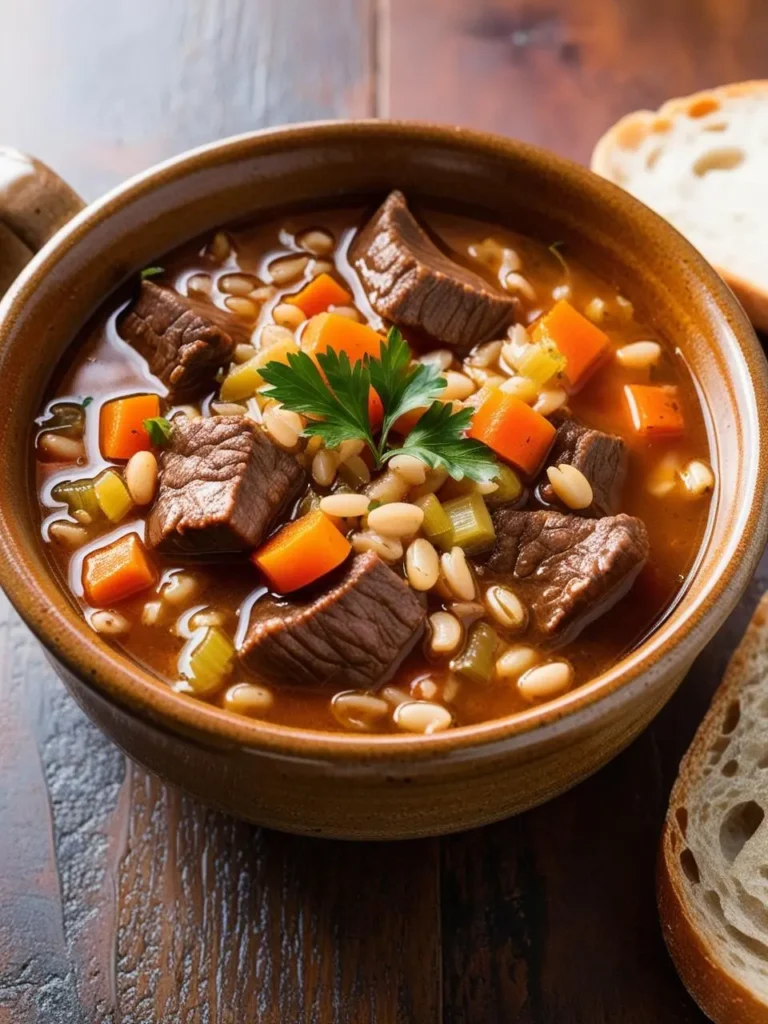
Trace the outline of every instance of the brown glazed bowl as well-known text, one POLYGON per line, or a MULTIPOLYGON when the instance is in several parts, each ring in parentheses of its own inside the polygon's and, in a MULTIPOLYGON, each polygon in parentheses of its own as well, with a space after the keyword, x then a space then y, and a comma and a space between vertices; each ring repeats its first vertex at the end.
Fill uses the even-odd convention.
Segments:
MULTIPOLYGON (((487 823, 548 800, 607 762, 644 728, 674 691, 703 645, 713 636, 743 592, 767 538, 768 380, 765 360, 742 309, 714 270, 669 225, 621 190, 580 167, 530 146, 470 131, 405 123, 361 122, 314 124, 251 134, 206 146, 144 173, 78 213, 55 234, 12 285, 0 308, 0 451, 0 582, 79 703, 102 729, 136 761, 202 799, 245 819, 293 832, 352 838, 399 838, 449 832, 487 823), (438 203, 461 207, 545 240, 563 239, 581 259, 619 286, 651 324, 679 346, 700 385, 719 485, 701 555, 676 605, 649 639, 604 674, 551 703, 505 718, 426 737, 344 735, 300 730, 235 716, 174 692, 94 634, 51 574, 39 536, 33 479, 31 429, 53 370, 85 320, 117 285, 179 243, 225 222, 353 198, 373 201, 394 186, 438 203)), ((23 253, 34 249, 79 206, 75 195, 46 170, 5 153, 0 162, 0 227, 13 233, 23 253)))

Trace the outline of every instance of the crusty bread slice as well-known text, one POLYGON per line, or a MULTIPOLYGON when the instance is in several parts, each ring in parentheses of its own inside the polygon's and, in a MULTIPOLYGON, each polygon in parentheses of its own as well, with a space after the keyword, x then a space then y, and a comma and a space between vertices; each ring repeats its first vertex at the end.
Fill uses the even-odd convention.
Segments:
POLYGON ((664 217, 683 233, 724 276, 757 328, 768 330, 768 81, 754 81, 728 85, 667 102, 656 112, 641 110, 623 117, 599 140, 593 152, 591 166, 599 174, 625 188, 664 217))
POLYGON ((768 593, 762 599, 741 644, 733 656, 719 690, 684 759, 670 799, 658 864, 658 899, 664 937, 680 976, 699 1005, 718 1024, 765 1024, 768 1020, 768 820, 768 727, 768 593))

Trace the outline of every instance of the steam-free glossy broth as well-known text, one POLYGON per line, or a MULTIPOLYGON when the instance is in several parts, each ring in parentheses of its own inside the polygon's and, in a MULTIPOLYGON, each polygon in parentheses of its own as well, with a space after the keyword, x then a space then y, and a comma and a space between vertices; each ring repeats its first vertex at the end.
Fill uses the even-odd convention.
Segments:
MULTIPOLYGON (((435 652, 431 645, 437 620, 427 619, 415 645, 389 676, 340 698, 350 688, 331 679, 313 686, 263 674, 232 656, 217 685, 194 686, 189 658, 207 630, 216 630, 238 648, 245 638, 254 607, 269 596, 270 584, 245 551, 193 559, 150 549, 146 557, 158 576, 149 586, 97 608, 84 594, 83 568, 89 554, 132 532, 143 538, 151 505, 132 504, 116 521, 53 498, 54 487, 74 479, 95 480, 111 466, 124 483, 128 460, 104 457, 102 450, 104 408, 121 396, 158 395, 161 419, 178 425, 183 418, 224 414, 249 417, 263 429, 269 402, 257 391, 222 404, 218 388, 233 367, 242 366, 266 344, 289 333, 301 348, 312 318, 284 301, 320 274, 327 274, 350 294, 340 313, 382 331, 388 326, 372 307, 365 289, 346 253, 369 209, 326 209, 272 223, 230 228, 157 258, 162 271, 149 280, 216 312, 239 346, 200 398, 168 404, 165 386, 149 372, 145 360, 120 335, 123 310, 135 299, 136 281, 109 298, 62 363, 40 418, 36 452, 43 541, 58 575, 96 631, 177 690, 255 717, 291 726, 372 732, 430 732, 514 713, 580 685, 611 666, 649 633, 674 603, 695 560, 705 532, 714 482, 709 465, 709 444, 696 389, 674 339, 663 338, 612 285, 581 265, 578 252, 525 238, 496 225, 420 207, 417 215, 449 256, 516 301, 517 320, 530 334, 512 326, 462 356, 407 326, 402 329, 416 359, 437 358, 441 369, 466 381, 457 409, 523 375, 505 360, 512 344, 533 344, 535 325, 558 301, 565 302, 610 339, 600 364, 578 389, 563 387, 560 378, 539 386, 526 401, 546 417, 567 415, 580 424, 624 439, 629 462, 617 510, 644 522, 651 552, 627 594, 606 610, 596 605, 592 622, 565 640, 543 638, 525 607, 525 589, 509 576, 484 570, 481 555, 466 558, 475 590, 468 598, 446 587, 444 554, 420 529, 395 541, 388 567, 408 582, 408 547, 422 536, 429 569, 433 549, 440 565, 440 582, 419 594, 429 613, 446 612, 459 624, 461 639, 455 650, 435 652), (628 385, 672 386, 685 425, 678 432, 658 435, 638 433, 624 388, 628 385), (476 624, 485 622, 493 634, 488 678, 456 669, 476 624), (527 622, 500 621, 488 604, 488 589, 506 586, 522 603, 527 622), (551 681, 530 672, 545 665, 565 666, 551 681), (627 346, 650 341, 661 347, 628 350, 627 346), (398 709, 423 701, 408 713, 398 709)), ((277 441, 305 467, 307 483, 298 498, 267 531, 273 537, 288 520, 306 514, 330 493, 365 493, 371 484, 341 473, 337 452, 331 479, 317 478, 319 442, 289 432, 277 441)), ((558 499, 542 501, 542 472, 532 478, 502 459, 523 487, 514 509, 556 508, 565 515, 581 514, 558 499)), ((478 484, 446 478, 435 494, 443 505, 479 489, 478 484)), ((365 523, 354 517, 334 523, 358 553, 364 548, 365 523)), ((311 600, 344 570, 337 570, 300 591, 301 600, 311 600)), ((361 450, 351 457, 365 464, 374 484, 383 474, 361 450)), ((493 484, 479 498, 493 510, 493 484)), ((400 503, 410 503, 416 484, 404 488, 400 503)), ((163 466, 163 448, 145 445, 163 466)), ((138 478, 147 457, 130 471, 138 478)), ((296 594, 276 595, 290 605, 296 594)), ((436 478, 425 466, 426 481, 436 478)))

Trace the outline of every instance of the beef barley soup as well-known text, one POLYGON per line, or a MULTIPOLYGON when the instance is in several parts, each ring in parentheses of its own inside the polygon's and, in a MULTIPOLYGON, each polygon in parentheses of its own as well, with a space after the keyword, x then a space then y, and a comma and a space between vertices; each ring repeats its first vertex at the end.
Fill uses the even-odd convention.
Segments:
POLYGON ((513 713, 577 688, 637 645, 669 610, 690 572, 706 528, 714 482, 705 427, 694 383, 677 349, 636 316, 631 303, 554 238, 549 245, 476 220, 414 205, 394 191, 377 211, 335 208, 274 223, 228 228, 176 250, 109 301, 68 354, 37 422, 36 451, 43 538, 57 571, 91 626, 176 689, 241 714, 306 728, 424 734, 513 713))

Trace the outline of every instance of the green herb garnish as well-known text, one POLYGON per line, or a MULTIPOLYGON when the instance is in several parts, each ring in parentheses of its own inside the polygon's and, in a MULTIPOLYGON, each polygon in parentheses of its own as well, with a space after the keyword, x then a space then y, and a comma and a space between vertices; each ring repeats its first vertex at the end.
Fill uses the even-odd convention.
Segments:
POLYGON ((164 417, 155 417, 143 420, 143 425, 147 432, 153 445, 159 447, 164 447, 169 443, 173 427, 172 423, 164 417))
POLYGON ((88 396, 83 399, 81 404, 83 409, 87 408, 93 401, 93 396, 88 396))
POLYGON ((499 476, 500 468, 490 449, 483 442, 464 436, 470 425, 473 413, 469 408, 454 412, 449 404, 434 402, 407 436, 402 448, 384 453, 384 461, 397 454, 409 454, 418 458, 434 469, 445 469, 453 479, 459 480, 466 476, 478 482, 491 482, 499 476))
POLYGON ((327 447, 334 448, 346 440, 363 440, 371 451, 375 466, 379 467, 396 454, 412 454, 432 468, 444 468, 457 481, 466 476, 478 482, 489 482, 499 475, 499 466, 491 450, 482 443, 464 436, 471 422, 471 409, 454 413, 451 406, 435 400, 447 384, 435 366, 427 364, 412 365, 410 351, 399 330, 392 328, 377 358, 366 358, 351 364, 347 354, 330 349, 316 357, 317 364, 304 352, 288 354, 288 365, 272 361, 259 371, 269 386, 262 394, 280 402, 289 410, 317 418, 305 426, 304 435, 322 437, 327 447), (427 406, 427 410, 400 448, 386 448, 392 424, 404 413, 427 406), (371 386, 376 390, 384 409, 384 417, 378 441, 370 424, 368 403, 371 386))
POLYGON ((142 270, 140 274, 141 280, 145 280, 162 275, 165 271, 164 267, 156 266, 150 266, 142 270))

